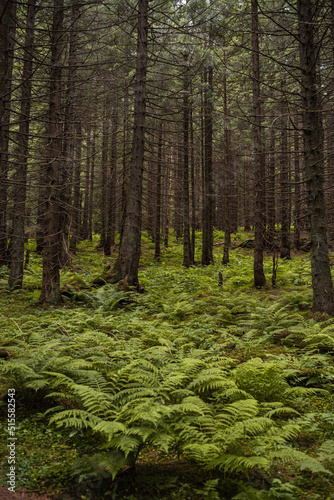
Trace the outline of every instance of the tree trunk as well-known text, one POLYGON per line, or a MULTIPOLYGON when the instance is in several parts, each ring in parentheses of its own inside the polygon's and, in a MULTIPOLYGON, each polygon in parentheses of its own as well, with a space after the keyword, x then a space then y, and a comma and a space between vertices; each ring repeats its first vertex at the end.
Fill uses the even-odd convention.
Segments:
POLYGON ((227 80, 225 75, 223 79, 224 119, 225 123, 224 132, 224 175, 225 179, 224 208, 224 250, 222 264, 226 266, 229 262, 229 251, 231 239, 231 212, 230 208, 231 204, 228 196, 230 193, 232 170, 231 143, 231 131, 228 127, 228 116, 227 93, 227 80))
MULTIPOLYGON (((62 157, 61 182, 63 187, 60 194, 61 199, 60 225, 62 228, 62 235, 60 261, 61 267, 67 265, 70 260, 69 245, 71 217, 72 182, 74 161, 74 101, 76 92, 77 68, 78 23, 80 14, 79 7, 79 0, 72 0, 71 25, 69 44, 69 55, 66 96, 65 101, 64 132, 62 157)), ((75 251, 74 242, 71 241, 72 245, 72 250, 75 251)))
POLYGON ((128 147, 127 149, 129 131, 128 130, 129 116, 128 87, 126 87, 125 95, 124 99, 123 122, 123 145, 122 172, 122 182, 121 205, 120 223, 119 225, 120 241, 121 243, 123 235, 125 222, 126 204, 127 177, 128 171, 127 163, 128 151, 128 147))
POLYGON ((244 193, 244 199, 243 203, 244 207, 244 231, 247 232, 251 231, 251 225, 253 222, 251 215, 253 212, 253 203, 252 194, 254 190, 252 181, 253 167, 253 162, 245 162, 244 165, 244 177, 243 181, 244 193))
POLYGON ((73 198, 72 208, 72 218, 71 231, 70 246, 69 248, 72 253, 75 254, 77 250, 77 245, 79 241, 80 228, 81 212, 81 192, 80 188, 81 182, 81 168, 82 146, 82 129, 81 124, 76 124, 75 151, 74 171, 73 182, 74 186, 73 189, 73 193, 72 200, 73 198))
POLYGON ((172 145, 171 150, 169 157, 169 159, 166 170, 166 203, 164 227, 164 244, 165 248, 168 248, 169 240, 169 233, 170 213, 171 207, 172 185, 172 171, 171 173, 172 165, 172 145))
POLYGON ((275 127, 271 126, 270 133, 270 149, 268 165, 267 171, 268 175, 267 187, 266 191, 267 199, 267 239, 266 243, 269 250, 273 250, 275 245, 275 227, 276 219, 275 196, 275 160, 276 156, 275 145, 275 133, 274 128, 275 127))
POLYGON ((301 208, 301 181, 300 170, 299 141, 299 137, 298 122, 297 124, 297 129, 294 133, 294 181, 295 185, 294 196, 294 246, 298 251, 300 247, 300 230, 301 208))
POLYGON ((10 99, 12 79, 12 71, 13 65, 11 61, 10 56, 14 48, 14 39, 11 32, 15 32, 16 10, 16 3, 12 0, 8 0, 2 3, 0 10, 0 267, 8 264, 7 247, 7 214, 7 188, 8 166, 8 136, 10 113, 10 99))
POLYGON ((107 231, 108 211, 107 205, 108 201, 107 184, 108 179, 109 153, 109 145, 110 123, 110 106, 109 102, 105 101, 103 108, 103 128, 102 147, 101 170, 101 200, 100 204, 101 222, 100 242, 99 246, 103 249, 105 256, 111 251, 108 252, 106 235, 107 231))
POLYGON ((183 188, 183 157, 183 153, 182 149, 177 142, 173 147, 174 152, 173 157, 174 161, 173 178, 174 195, 173 198, 174 220, 173 226, 176 234, 176 239, 179 240, 183 233, 183 188))
POLYGON ((158 143, 157 165, 156 178, 156 208, 155 231, 155 250, 154 259, 159 261, 161 254, 161 222, 162 188, 162 178, 163 144, 163 122, 161 118, 159 126, 158 143))
POLYGON ((204 95, 204 151, 203 174, 202 227, 202 265, 208 265, 213 263, 213 228, 214 206, 212 160, 212 114, 213 108, 212 104, 213 80, 213 69, 210 65, 205 71, 205 79, 206 87, 204 95))
POLYGON ((148 162, 147 175, 147 213, 146 228, 148 235, 154 243, 155 239, 155 226, 156 204, 155 180, 156 176, 156 164, 154 156, 155 145, 153 140, 148 142, 148 150, 151 151, 151 157, 148 162))
POLYGON ((231 151, 231 131, 225 126, 224 135, 224 164, 225 170, 224 175, 225 179, 224 206, 224 248, 222 264, 226 266, 229 262, 229 251, 231 239, 231 199, 229 196, 231 185, 232 168, 233 168, 232 162, 231 151))
MULTIPOLYGON (((327 197, 328 201, 327 214, 328 239, 332 249, 334 245, 334 111, 332 102, 330 99, 329 105, 329 109, 326 113, 327 121, 327 162, 328 182, 327 197)), ((334 60, 334 0, 331 0, 331 47, 332 65, 334 60)), ((330 90, 328 93, 332 98, 334 91, 334 74, 332 73, 330 84, 330 90)))
POLYGON ((24 61, 21 88, 21 101, 19 130, 17 140, 16 160, 17 164, 15 176, 14 202, 15 210, 13 220, 13 231, 11 241, 11 262, 9 280, 9 286, 11 289, 18 288, 22 288, 23 278, 24 256, 25 228, 26 202, 27 180, 27 172, 29 149, 29 131, 31 100, 33 57, 34 29, 35 19, 35 0, 31 0, 27 8, 24 53, 24 61))
POLYGON ((188 55, 184 55, 185 62, 184 71, 183 94, 183 264, 186 268, 193 264, 192 248, 190 238, 190 222, 189 189, 189 120, 190 116, 189 109, 189 69, 187 59, 188 55))
POLYGON ((195 165, 194 142, 194 137, 193 114, 193 105, 191 101, 190 112, 190 174, 191 196, 191 251, 193 262, 195 262, 195 251, 196 229, 196 209, 195 186, 195 165))
POLYGON ((281 246, 280 257, 283 259, 291 259, 290 250, 290 230, 291 214, 290 199, 289 164, 288 142, 287 127, 287 107, 283 96, 283 100, 281 110, 282 115, 281 122, 281 139, 280 150, 281 148, 280 157, 280 176, 281 198, 281 246))
POLYGON ((86 130, 86 160, 85 179, 84 200, 83 209, 82 232, 81 236, 83 240, 88 240, 88 221, 89 213, 90 191, 90 175, 91 167, 90 169, 92 159, 91 156, 91 127, 88 123, 86 130))
POLYGON ((317 83, 316 64, 317 53, 319 49, 314 40, 316 27, 315 12, 315 6, 313 0, 298 0, 298 12, 299 46, 301 73, 301 90, 303 110, 303 130, 306 186, 307 186, 307 198, 310 232, 311 248, 310 252, 313 295, 313 310, 330 314, 334 314, 334 293, 330 270, 327 239, 327 231, 325 219, 325 206, 323 185, 324 177, 323 132, 321 114, 320 90, 317 83))
POLYGON ((148 36, 148 0, 138 0, 137 46, 136 65, 136 75, 134 111, 134 122, 132 146, 132 156, 129 171, 128 187, 126 191, 126 208, 123 235, 120 246, 118 259, 114 266, 114 271, 118 279, 124 279, 127 285, 132 286, 139 287, 138 278, 138 269, 140 253, 141 239, 142 190, 144 159, 145 133, 146 89, 146 78, 148 58, 147 44, 148 36))
POLYGON ((94 129, 92 141, 92 152, 91 165, 90 188, 89 204, 88 221, 88 239, 92 242, 93 230, 93 225, 94 203, 94 199, 95 177, 95 170, 96 158, 95 160, 96 152, 96 139, 97 131, 96 133, 96 126, 94 129))
POLYGON ((60 196, 61 188, 60 181, 62 146, 62 132, 61 99, 62 64, 63 40, 63 11, 64 9, 63 0, 54 0, 54 8, 51 41, 50 97, 49 112, 48 141, 48 154, 47 163, 45 167, 46 179, 47 183, 45 197, 45 234, 43 248, 43 269, 42 288, 40 298, 40 302, 48 304, 57 304, 61 301, 60 288, 60 276, 59 272, 60 266, 61 231, 60 222, 60 196))
POLYGON ((251 0, 252 12, 252 44, 253 66, 253 97, 254 131, 255 174, 255 237, 254 260, 254 286, 258 288, 263 287, 266 283, 263 267, 264 233, 265 235, 265 210, 264 195, 265 165, 262 138, 262 132, 261 123, 262 119, 261 112, 260 85, 259 41, 258 38, 258 0, 251 0))
POLYGON ((116 206, 116 178, 117 156, 117 142, 118 120, 118 102, 116 96, 113 104, 113 108, 111 124, 110 160, 110 168, 108 174, 107 184, 108 212, 107 225, 106 238, 105 255, 111 255, 111 248, 115 243, 116 206))

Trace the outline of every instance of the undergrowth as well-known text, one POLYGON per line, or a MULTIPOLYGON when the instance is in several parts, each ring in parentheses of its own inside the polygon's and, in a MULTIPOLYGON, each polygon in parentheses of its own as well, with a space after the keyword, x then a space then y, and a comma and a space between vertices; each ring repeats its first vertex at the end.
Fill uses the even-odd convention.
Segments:
MULTIPOLYGON (((6 389, 15 388, 17 395, 17 433, 20 440, 17 462, 18 485, 39 491, 70 492, 74 498, 117 498, 140 499, 150 498, 173 499, 305 499, 334 498, 333 479, 334 431, 333 379, 334 319, 314 317, 311 313, 310 265, 306 255, 297 256, 291 261, 280 261, 277 272, 277 286, 259 291, 252 288, 252 252, 236 246, 248 236, 239 232, 235 237, 229 266, 221 266, 222 245, 215 246, 215 264, 207 267, 196 266, 186 269, 182 267, 182 247, 171 236, 169 249, 163 249, 161 262, 154 262, 152 242, 144 235, 140 282, 146 292, 142 294, 120 291, 113 284, 96 289, 93 284, 110 262, 94 249, 98 241, 82 243, 78 254, 61 275, 64 304, 57 308, 42 308, 38 302, 41 273, 41 259, 34 251, 34 241, 29 241, 31 258, 22 291, 7 291, 8 268, 0 268, 1 340, 2 435, 6 436, 6 389), (218 284, 218 272, 223 274, 223 287, 218 284)), ((3 478, 7 473, 5 441, 1 448, 3 478)), ((268 257, 264 266, 269 278, 272 260, 268 257)), ((215 242, 223 242, 223 233, 216 232, 215 242)))

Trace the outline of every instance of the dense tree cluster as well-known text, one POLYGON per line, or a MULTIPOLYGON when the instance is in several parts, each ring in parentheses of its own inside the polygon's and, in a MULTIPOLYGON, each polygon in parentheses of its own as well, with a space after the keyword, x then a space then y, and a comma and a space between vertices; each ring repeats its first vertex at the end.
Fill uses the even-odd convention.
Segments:
POLYGON ((9 287, 21 288, 25 262, 24 243, 29 236, 37 239, 37 251, 43 253, 42 302, 52 304, 60 302, 59 272, 69 261, 80 239, 91 239, 94 232, 100 234, 100 247, 108 256, 119 234, 119 256, 112 270, 115 279, 137 288, 141 233, 145 229, 155 243, 155 258, 159 259, 162 246, 167 246, 170 228, 183 240, 185 266, 193 265, 195 256, 195 230, 202 230, 202 265, 212 264, 214 228, 225 231, 224 264, 228 263, 230 236, 239 227, 255 230, 254 285, 264 287, 263 256, 265 251, 290 260, 292 247, 299 250, 306 237, 310 236, 314 309, 334 313, 334 296, 327 245, 334 243, 333 66, 334 32, 334 2, 327 0, 251 0, 236 2, 225 0, 158 1, 76 0, 6 0, 0 9, 0 264, 10 266, 9 287))

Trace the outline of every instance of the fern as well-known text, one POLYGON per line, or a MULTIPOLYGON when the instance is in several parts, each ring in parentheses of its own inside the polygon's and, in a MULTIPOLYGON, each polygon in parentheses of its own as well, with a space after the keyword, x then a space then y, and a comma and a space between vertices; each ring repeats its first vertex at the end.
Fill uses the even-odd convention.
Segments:
POLYGON ((299 491, 295 486, 289 483, 283 483, 278 479, 273 479, 272 485, 268 491, 264 490, 260 491, 250 486, 246 486, 239 483, 239 487, 241 491, 235 496, 234 496, 232 500, 297 500, 299 497, 295 494, 299 491))

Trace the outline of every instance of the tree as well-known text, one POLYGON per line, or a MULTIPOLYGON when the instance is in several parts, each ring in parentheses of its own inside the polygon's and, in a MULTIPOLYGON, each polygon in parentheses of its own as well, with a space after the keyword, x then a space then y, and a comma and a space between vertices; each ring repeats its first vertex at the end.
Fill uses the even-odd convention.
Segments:
POLYGON ((138 287, 138 269, 140 253, 141 237, 142 188, 144 160, 145 134, 146 87, 146 78, 148 58, 147 41, 148 43, 148 0, 138 0, 137 38, 135 99, 134 106, 134 119, 132 145, 132 153, 131 162, 128 173, 128 178, 127 187, 125 195, 126 199, 124 227, 117 261, 114 266, 114 271, 118 279, 124 279, 128 285, 138 287))
POLYGON ((186 268, 192 265, 194 261, 190 237, 190 221, 189 188, 189 131, 190 113, 189 90, 189 64, 188 60, 189 54, 185 52, 184 57, 184 72, 183 76, 184 80, 183 89, 183 153, 182 157, 183 161, 183 226, 183 264, 186 268))
POLYGON ((298 0, 297 4, 298 10, 298 34, 301 75, 301 85, 305 174, 307 190, 307 200, 309 219, 311 247, 310 253, 313 296, 313 310, 330 314, 334 314, 334 293, 330 270, 330 264, 328 251, 324 193, 324 177, 323 130, 321 114, 321 105, 316 62, 319 51, 319 44, 315 41, 317 26, 317 2, 313 0, 298 0))
POLYGON ((40 302, 50 304, 57 304, 61 301, 60 288, 60 254, 61 242, 60 209, 61 188, 60 181, 62 150, 62 123, 61 106, 62 60, 64 44, 63 35, 64 37, 63 27, 64 5, 63 0, 54 0, 53 20, 51 38, 51 58, 50 79, 49 112, 47 155, 45 169, 46 173, 45 178, 47 184, 45 190, 45 206, 43 256, 43 275, 40 302))
POLYGON ((27 174, 29 151, 29 140, 30 118, 32 79, 35 12, 36 0, 31 0, 27 8, 26 20, 24 52, 24 58, 21 87, 21 102, 19 128, 17 136, 16 165, 14 195, 15 214, 13 218, 11 242, 11 262, 9 280, 9 286, 11 289, 16 288, 22 288, 23 276, 24 254, 25 230, 26 203, 27 181, 27 174))
POLYGON ((208 265, 213 263, 213 231, 214 205, 213 182, 213 119, 212 115, 213 111, 213 68, 210 63, 204 70, 204 81, 205 85, 204 96, 204 150, 202 196, 202 265, 208 265))
POLYGON ((12 65, 10 57, 13 47, 13 43, 11 37, 11 32, 14 28, 15 24, 16 8, 16 2, 12 0, 5 1, 0 8, 0 267, 8 263, 7 252, 7 225, 6 221, 7 209, 7 187, 8 165, 8 140, 9 118, 9 109, 11 86, 11 81, 12 65))
POLYGON ((80 160, 74 161, 75 147, 80 151, 79 139, 80 131, 77 136, 75 145, 75 129, 79 130, 79 123, 75 128, 75 103, 77 82, 77 61, 78 39, 78 21, 80 13, 79 4, 79 0, 72 0, 71 16, 69 40, 69 50, 67 74, 67 82, 65 98, 65 106, 62 148, 61 183, 63 187, 60 193, 61 200, 60 225, 62 228, 62 235, 60 259, 61 267, 64 267, 70 260, 69 246, 70 226, 72 231, 70 242, 70 250, 75 254, 78 237, 78 219, 79 215, 78 198, 80 194, 80 160), (72 212, 72 222, 71 219, 71 207, 72 191, 73 169, 74 171, 74 188, 72 212))
POLYGON ((283 100, 281 107, 281 130, 280 153, 280 171, 281 203, 281 258, 290 259, 290 237, 291 215, 290 179, 288 141, 288 134, 287 127, 288 117, 287 104, 284 98, 284 93, 282 93, 283 100))
POLYGON ((258 33, 259 29, 258 24, 258 0, 251 0, 252 14, 252 39, 253 81, 253 96, 254 142, 255 174, 255 237, 254 260, 254 287, 261 287, 266 284, 266 280, 263 269, 263 257, 264 243, 265 221, 264 186, 265 172, 265 164, 262 140, 262 127, 261 123, 262 119, 261 107, 259 45, 258 33))
POLYGON ((156 196, 157 196, 155 224, 155 251, 154 256, 155 260, 160 260, 161 252, 161 221, 162 195, 161 191, 162 181, 162 172, 163 150, 163 122, 161 119, 159 123, 158 144, 157 164, 156 181, 156 196))

